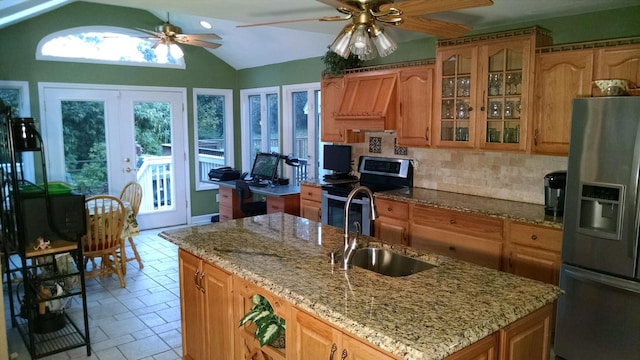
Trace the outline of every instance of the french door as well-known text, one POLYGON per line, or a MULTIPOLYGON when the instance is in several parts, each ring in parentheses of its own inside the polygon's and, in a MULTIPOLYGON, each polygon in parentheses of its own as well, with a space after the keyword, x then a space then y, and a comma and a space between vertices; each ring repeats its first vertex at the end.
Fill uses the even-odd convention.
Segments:
POLYGON ((183 105, 187 97, 184 89, 158 88, 94 86, 62 84, 40 84, 40 98, 45 100, 42 106, 42 132, 46 149, 48 176, 50 180, 63 180, 71 183, 86 195, 107 194, 117 196, 128 181, 137 181, 143 186, 143 196, 137 220, 142 229, 186 224, 188 215, 187 196, 188 192, 187 183, 186 125, 183 105))

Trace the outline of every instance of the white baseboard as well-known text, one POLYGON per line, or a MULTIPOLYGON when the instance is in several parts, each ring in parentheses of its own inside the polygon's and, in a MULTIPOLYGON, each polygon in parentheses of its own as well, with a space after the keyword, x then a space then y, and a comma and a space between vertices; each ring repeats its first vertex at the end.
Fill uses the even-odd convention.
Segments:
POLYGON ((218 213, 214 213, 210 214, 202 215, 191 217, 190 225, 202 225, 206 224, 211 223, 211 217, 215 215, 218 215, 218 213))

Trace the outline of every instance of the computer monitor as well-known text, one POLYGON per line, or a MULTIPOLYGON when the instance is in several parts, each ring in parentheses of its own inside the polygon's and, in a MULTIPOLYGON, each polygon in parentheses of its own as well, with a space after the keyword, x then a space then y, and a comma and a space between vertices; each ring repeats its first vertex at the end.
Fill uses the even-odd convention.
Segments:
POLYGON ((352 150, 351 146, 345 145, 324 145, 324 158, 323 167, 324 169, 333 171, 333 175, 341 176, 348 175, 351 171, 351 162, 352 150))
POLYGON ((257 153, 256 155, 251 173, 251 176, 255 182, 256 181, 264 180, 273 181, 276 176, 277 169, 279 161, 279 156, 274 154, 266 153, 257 153))

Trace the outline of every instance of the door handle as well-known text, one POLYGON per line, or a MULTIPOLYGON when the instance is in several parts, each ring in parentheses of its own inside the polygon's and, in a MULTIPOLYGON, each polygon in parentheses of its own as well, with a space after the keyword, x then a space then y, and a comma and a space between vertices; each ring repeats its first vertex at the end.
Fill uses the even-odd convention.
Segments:
POLYGON ((329 355, 329 360, 333 360, 334 354, 337 351, 337 347, 335 343, 333 343, 331 348, 330 357, 329 355))

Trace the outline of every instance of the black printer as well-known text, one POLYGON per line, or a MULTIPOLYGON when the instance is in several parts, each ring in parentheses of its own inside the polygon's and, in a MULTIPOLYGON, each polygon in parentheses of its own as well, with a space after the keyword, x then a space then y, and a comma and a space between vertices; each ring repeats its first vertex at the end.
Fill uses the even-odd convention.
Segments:
POLYGON ((220 168, 215 168, 210 170, 208 174, 209 179, 213 181, 225 181, 236 180, 240 178, 240 172, 230 167, 222 167, 220 168))

